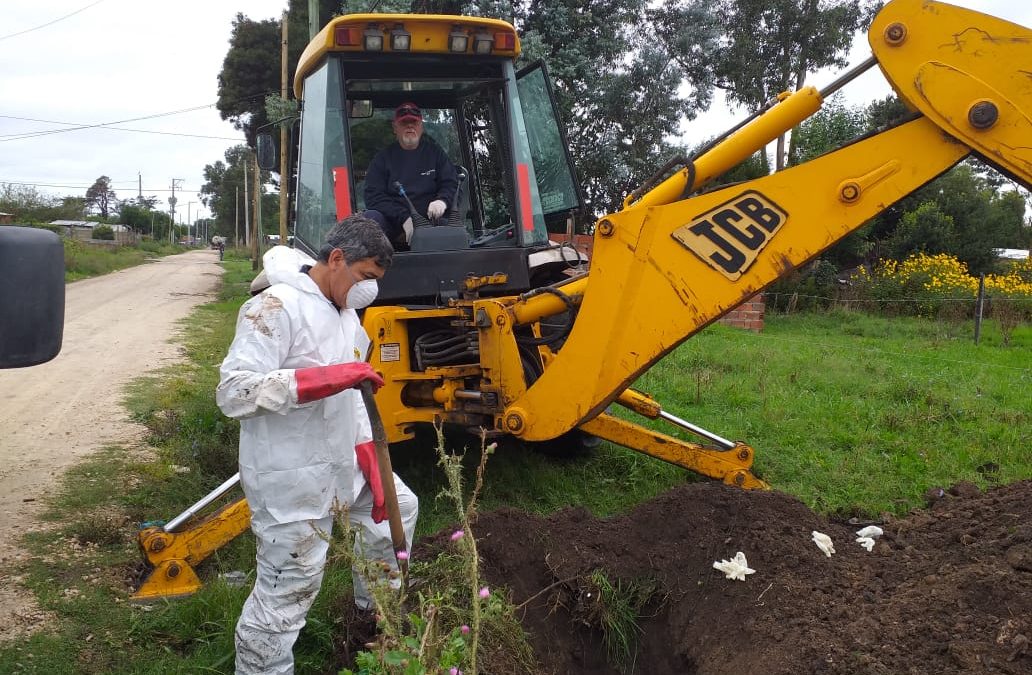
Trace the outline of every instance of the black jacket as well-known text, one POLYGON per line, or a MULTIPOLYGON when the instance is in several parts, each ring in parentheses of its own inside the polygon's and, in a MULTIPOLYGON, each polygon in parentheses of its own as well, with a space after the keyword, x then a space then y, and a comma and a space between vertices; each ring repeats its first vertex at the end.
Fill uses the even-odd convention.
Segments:
POLYGON ((450 209, 458 183, 455 167, 438 144, 424 135, 416 149, 410 151, 402 148, 396 141, 379 152, 368 166, 364 191, 365 208, 378 210, 385 216, 388 227, 388 237, 394 240, 401 232, 402 223, 410 216, 409 207, 394 184, 400 181, 418 213, 425 217, 429 203, 437 199, 443 200, 450 209))

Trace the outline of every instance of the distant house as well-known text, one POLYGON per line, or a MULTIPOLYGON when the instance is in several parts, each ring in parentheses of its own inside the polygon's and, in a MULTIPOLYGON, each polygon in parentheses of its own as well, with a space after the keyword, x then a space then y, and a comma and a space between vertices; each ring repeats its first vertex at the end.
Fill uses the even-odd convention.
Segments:
MULTIPOLYGON (((71 220, 55 220, 48 224, 63 227, 65 236, 80 241, 93 241, 92 236, 93 228, 104 223, 93 221, 71 220)), ((114 243, 123 245, 136 243, 137 235, 129 226, 122 224, 112 224, 108 225, 115 234, 114 243)))
POLYGON ((1023 260, 1030 257, 1030 250, 1026 249, 994 249, 994 252, 999 259, 1008 260, 1023 260))
POLYGON ((0 224, 9 224, 13 223, 13 214, 8 213, 0 212, 0 224))

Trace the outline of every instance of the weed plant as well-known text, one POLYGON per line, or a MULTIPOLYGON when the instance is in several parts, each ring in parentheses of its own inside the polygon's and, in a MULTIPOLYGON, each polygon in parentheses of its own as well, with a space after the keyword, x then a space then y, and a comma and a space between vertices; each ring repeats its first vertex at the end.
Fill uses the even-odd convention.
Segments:
MULTIPOLYGON (((480 648, 485 639, 490 642, 493 636, 504 636, 503 650, 492 649, 492 653, 506 653, 527 671, 532 670, 532 657, 524 635, 511 607, 499 592, 493 593, 480 576, 477 548, 471 525, 483 485, 487 460, 497 447, 482 436, 474 486, 467 497, 464 487, 463 455, 447 452, 443 431, 437 428, 438 465, 443 468, 447 483, 437 497, 454 506, 457 524, 450 537, 451 550, 442 552, 433 560, 416 567, 426 577, 420 578, 418 590, 409 591, 408 556, 404 551, 399 554, 401 578, 381 561, 358 561, 374 600, 378 635, 356 658, 356 670, 343 670, 346 675, 385 675, 389 674, 420 675, 424 673, 474 674, 480 672, 480 648)), ((353 565, 352 546, 345 542, 338 553, 353 565)), ((340 518, 342 531, 347 531, 347 517, 340 518)))
POLYGON ((185 252, 185 247, 161 242, 146 241, 133 246, 95 246, 63 236, 65 264, 65 281, 69 282, 100 275, 141 264, 154 257, 185 252))

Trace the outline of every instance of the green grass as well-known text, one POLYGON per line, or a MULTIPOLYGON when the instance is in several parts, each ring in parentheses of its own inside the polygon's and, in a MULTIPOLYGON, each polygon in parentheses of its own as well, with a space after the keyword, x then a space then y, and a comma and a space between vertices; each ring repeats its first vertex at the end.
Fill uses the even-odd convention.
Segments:
MULTIPOLYGON (((681 346, 637 383, 673 413, 728 438, 741 439, 757 449, 756 470, 777 489, 792 493, 823 513, 901 513, 919 505, 925 489, 970 479, 982 485, 1032 477, 1032 405, 1030 399, 1032 328, 1019 328, 1006 348, 992 322, 984 326, 981 345, 973 345, 971 325, 954 326, 913 319, 886 319, 851 313, 770 316, 761 335, 715 325, 681 346)), ((126 604, 129 583, 141 558, 134 537, 141 522, 169 519, 236 471, 237 422, 223 418, 213 403, 218 366, 232 337, 236 314, 253 273, 239 253, 226 251, 224 287, 218 300, 197 310, 183 325, 182 338, 190 362, 136 382, 126 398, 133 415, 150 427, 154 456, 112 447, 69 472, 48 516, 56 529, 32 535, 27 542, 36 556, 25 572, 42 605, 59 618, 48 631, 0 648, 0 673, 170 673, 233 672, 232 629, 248 590, 220 583, 218 573, 237 570, 253 573, 254 543, 248 532, 215 554, 199 570, 207 586, 193 597, 140 608, 126 604)), ((692 477, 679 468, 607 444, 588 456, 560 459, 508 442, 489 459, 480 510, 508 505, 543 514, 575 504, 602 515, 620 513, 692 477)), ((446 486, 431 432, 392 450, 395 469, 422 498, 417 536, 454 524, 454 503, 436 498, 446 486)), ((323 673, 332 663, 332 643, 342 597, 349 592, 350 570, 334 564, 295 650, 299 673, 323 673)), ((468 447, 466 484, 471 486, 480 451, 478 438, 455 434, 447 440, 456 452, 468 447)), ((619 635, 630 634, 622 613, 616 616, 616 652, 626 654, 619 635)))
POLYGON ((1032 329, 1026 325, 1016 330, 1007 348, 992 322, 985 325, 980 346, 973 343, 971 325, 952 326, 918 319, 874 317, 857 313, 835 313, 768 317, 764 332, 757 334, 716 326, 687 342, 637 383, 662 401, 668 411, 729 438, 745 441, 757 449, 756 470, 777 489, 792 493, 819 511, 840 513, 893 511, 900 514, 920 504, 924 490, 968 479, 984 486, 992 479, 1003 483, 1032 476, 1032 459, 1027 450, 1032 442, 1032 329))
POLYGON ((141 264, 155 257, 184 252, 187 248, 162 242, 145 241, 133 246, 96 246, 62 237, 65 251, 65 281, 69 282, 100 275, 141 264))

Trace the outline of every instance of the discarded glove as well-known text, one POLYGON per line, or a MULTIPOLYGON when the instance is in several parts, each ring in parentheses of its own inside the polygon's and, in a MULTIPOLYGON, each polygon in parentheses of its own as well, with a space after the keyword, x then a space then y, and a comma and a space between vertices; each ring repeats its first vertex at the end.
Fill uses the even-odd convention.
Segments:
POLYGON ((858 531, 856 541, 869 552, 872 551, 875 544, 875 539, 883 534, 883 530, 879 527, 871 525, 873 526, 868 526, 858 531))
POLYGON ((812 539, 814 542, 826 556, 830 558, 835 552, 834 546, 831 538, 827 535, 816 531, 812 531, 812 539))
POLYGON ((755 573, 754 569, 749 568, 746 558, 743 552, 739 552, 730 560, 723 560, 712 563, 714 568, 724 573, 726 579, 745 581, 746 575, 755 573))

